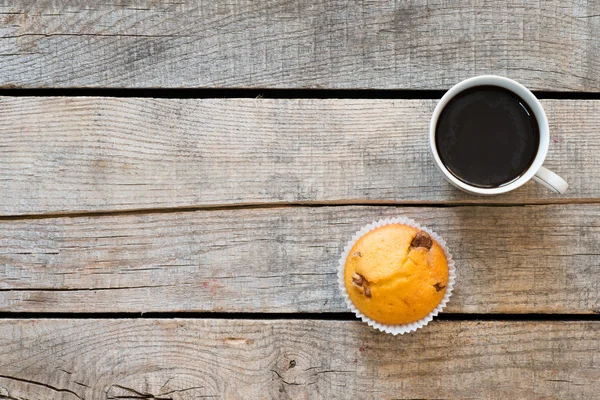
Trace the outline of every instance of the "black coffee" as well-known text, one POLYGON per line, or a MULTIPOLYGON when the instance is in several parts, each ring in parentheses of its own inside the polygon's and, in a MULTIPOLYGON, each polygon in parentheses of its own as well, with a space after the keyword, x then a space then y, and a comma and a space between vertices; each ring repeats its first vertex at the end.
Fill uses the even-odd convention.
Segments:
POLYGON ((485 188, 499 187, 509 183, 520 177, 534 161, 539 145, 539 130, 537 121, 532 111, 522 99, 511 91, 495 86, 477 86, 461 92, 448 103, 441 112, 436 129, 436 147, 442 162, 455 177, 470 185, 485 188))

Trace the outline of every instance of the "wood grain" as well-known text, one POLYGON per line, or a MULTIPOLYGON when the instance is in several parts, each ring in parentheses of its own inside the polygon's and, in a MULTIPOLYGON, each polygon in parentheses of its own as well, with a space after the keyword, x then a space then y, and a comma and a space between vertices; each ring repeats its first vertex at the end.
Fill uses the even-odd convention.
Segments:
POLYGON ((164 399, 181 400, 202 398, 253 399, 379 399, 384 398, 539 399, 594 398, 600 389, 600 362, 596 354, 600 343, 600 322, 466 322, 452 321, 434 322, 415 334, 396 337, 380 333, 358 321, 294 321, 139 319, 135 320, 5 320, 0 323, 0 394, 6 399, 55 400, 112 399, 164 399))
POLYGON ((16 312, 143 312, 196 311, 239 312, 347 312, 337 285, 337 263, 345 243, 364 225, 380 218, 402 215, 411 217, 441 234, 447 241, 457 265, 457 284, 447 311, 465 313, 600 313, 600 246, 600 207, 593 205, 570 205, 503 207, 399 208, 391 207, 297 207, 239 210, 0 221, 0 310, 16 312))
POLYGON ((434 164, 428 145, 428 122, 436 102, 432 100, 331 100, 205 99, 94 98, 20 98, 2 97, 0 101, 0 215, 15 215, 272 203, 360 203, 379 202, 398 203, 467 202, 532 203, 569 200, 586 201, 600 199, 600 164, 595 154, 600 153, 600 102, 553 100, 543 101, 550 119, 552 138, 546 165, 560 174, 571 184, 568 192, 561 197, 532 182, 507 196, 481 197, 464 194, 445 181, 434 164))
POLYGON ((24 0, 17 2, 3 2, 0 6, 0 85, 7 87, 45 88, 50 87, 190 87, 446 89, 463 78, 492 72, 514 78, 534 89, 560 91, 596 91, 600 89, 599 37, 600 33, 600 5, 596 2, 553 0, 533 3, 511 0, 500 5, 493 1, 471 0, 451 3, 440 0, 350 2, 338 0, 299 1, 275 0, 257 2, 248 0, 234 2, 201 0, 182 2, 161 2, 142 0, 120 1, 97 0, 91 5, 86 2, 24 0))

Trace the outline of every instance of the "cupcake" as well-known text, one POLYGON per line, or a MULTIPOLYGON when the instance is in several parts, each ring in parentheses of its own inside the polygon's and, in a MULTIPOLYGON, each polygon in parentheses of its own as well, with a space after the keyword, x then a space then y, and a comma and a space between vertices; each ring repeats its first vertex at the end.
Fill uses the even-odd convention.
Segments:
POLYGON ((443 241, 438 235, 408 219, 388 219, 371 224, 359 231, 347 245, 340 261, 340 286, 345 294, 348 306, 360 317, 371 325, 386 332, 395 334, 409 332, 425 325, 443 308, 449 299, 454 281, 454 265, 443 241))

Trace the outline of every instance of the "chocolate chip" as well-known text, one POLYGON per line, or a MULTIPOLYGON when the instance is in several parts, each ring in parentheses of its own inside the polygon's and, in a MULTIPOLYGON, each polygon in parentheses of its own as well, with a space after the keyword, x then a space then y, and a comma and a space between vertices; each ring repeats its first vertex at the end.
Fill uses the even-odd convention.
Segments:
POLYGON ((371 295, 370 285, 368 281, 361 275, 357 273, 353 273, 352 280, 353 284, 357 285, 359 288, 363 290, 365 296, 369 298, 370 298, 372 294, 371 295))
POLYGON ((355 272, 352 278, 353 283, 357 285, 362 287, 365 280, 363 276, 355 272))
POLYGON ((353 252, 353 256, 361 258, 359 257, 362 257, 362 254, 359 252, 355 252, 354 254, 353 252))
POLYGON ((433 242, 431 236, 427 233, 423 231, 419 231, 413 240, 412 239, 411 246, 414 248, 423 247, 428 249, 428 250, 432 248, 433 242))
POLYGON ((441 283, 437 283, 433 285, 436 290, 436 292, 440 292, 441 291, 447 286, 443 285, 439 284, 441 283))

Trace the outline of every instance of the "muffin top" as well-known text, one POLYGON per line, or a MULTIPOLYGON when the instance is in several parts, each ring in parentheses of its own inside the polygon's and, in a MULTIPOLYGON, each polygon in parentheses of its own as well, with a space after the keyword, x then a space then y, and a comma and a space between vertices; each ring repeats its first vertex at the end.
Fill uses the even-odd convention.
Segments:
POLYGON ((448 264, 442 248, 429 234, 416 228, 402 224, 388 224, 369 231, 356 242, 350 251, 345 263, 344 280, 349 297, 356 307, 367 317, 384 324, 404 324, 418 321, 433 311, 443 298, 448 280, 448 264))

